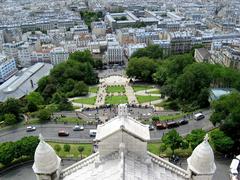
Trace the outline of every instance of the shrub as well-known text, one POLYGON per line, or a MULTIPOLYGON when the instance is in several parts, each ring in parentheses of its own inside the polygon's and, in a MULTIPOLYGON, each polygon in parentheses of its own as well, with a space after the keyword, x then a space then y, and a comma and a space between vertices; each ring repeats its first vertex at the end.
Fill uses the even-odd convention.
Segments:
POLYGON ((70 152, 71 146, 68 144, 64 144, 63 148, 65 152, 70 152))

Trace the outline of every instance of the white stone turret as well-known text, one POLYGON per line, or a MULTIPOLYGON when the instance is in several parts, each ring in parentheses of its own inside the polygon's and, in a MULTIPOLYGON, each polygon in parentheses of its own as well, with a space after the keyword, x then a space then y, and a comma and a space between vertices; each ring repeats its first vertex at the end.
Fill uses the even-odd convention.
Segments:
POLYGON ((33 167, 32 167, 35 174, 36 174, 37 180, 57 180, 59 179, 60 169, 61 160, 57 155, 51 146, 44 141, 40 133, 39 137, 40 141, 36 149, 34 157, 34 162, 33 167))
POLYGON ((120 117, 124 117, 125 119, 128 115, 128 111, 127 106, 126 104, 120 104, 118 107, 118 116, 120 117))
POLYGON ((215 173, 216 167, 214 160, 214 154, 212 149, 208 141, 208 134, 205 135, 204 141, 195 148, 191 156, 187 159, 188 165, 188 170, 190 171, 192 180, 212 180, 213 174, 215 173))

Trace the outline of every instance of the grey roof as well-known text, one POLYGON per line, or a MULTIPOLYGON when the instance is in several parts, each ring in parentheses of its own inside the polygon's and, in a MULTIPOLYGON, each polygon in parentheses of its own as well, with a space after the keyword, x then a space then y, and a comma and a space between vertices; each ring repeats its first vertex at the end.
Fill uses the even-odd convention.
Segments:
POLYGON ((28 68, 24 68, 9 79, 0 86, 0 101, 3 102, 5 101, 9 98, 14 98, 18 99, 37 89, 38 86, 37 82, 43 77, 49 74, 50 70, 54 67, 50 64, 44 63, 36 63, 36 64, 28 68))

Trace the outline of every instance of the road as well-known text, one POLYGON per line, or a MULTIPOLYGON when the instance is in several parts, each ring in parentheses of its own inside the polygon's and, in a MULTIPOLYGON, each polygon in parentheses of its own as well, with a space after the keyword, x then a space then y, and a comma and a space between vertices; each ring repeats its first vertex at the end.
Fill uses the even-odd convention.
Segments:
MULTIPOLYGON (((36 125, 37 130, 33 132, 26 132, 26 127, 23 127, 7 131, 3 130, 0 131, 0 142, 12 141, 16 141, 26 136, 32 136, 30 135, 38 136, 40 132, 41 133, 45 139, 50 140, 48 139, 55 140, 65 140, 75 142, 85 142, 90 140, 90 141, 94 138, 89 137, 89 131, 90 129, 94 129, 97 127, 94 125, 86 125, 84 131, 73 131, 72 129, 74 125, 54 124, 44 124, 42 125, 36 125), (58 131, 61 130, 65 130, 69 132, 71 134, 67 137, 58 137, 58 131)), ((199 121, 191 120, 190 119, 189 124, 181 126, 175 129, 182 135, 185 135, 189 133, 194 129, 202 128, 205 130, 211 129, 213 127, 209 119, 211 112, 209 111, 204 111, 203 114, 205 114, 205 118, 199 121)), ((152 140, 157 140, 161 138, 163 134, 167 132, 172 129, 168 129, 164 130, 158 130, 150 131, 151 139, 152 140)))

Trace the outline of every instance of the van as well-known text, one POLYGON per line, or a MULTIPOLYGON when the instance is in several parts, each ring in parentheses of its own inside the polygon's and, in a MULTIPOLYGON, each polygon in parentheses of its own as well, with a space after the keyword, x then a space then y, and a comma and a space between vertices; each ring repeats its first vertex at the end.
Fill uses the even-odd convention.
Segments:
POLYGON ((95 137, 97 132, 97 130, 95 129, 90 129, 89 133, 90 137, 95 137))
POLYGON ((194 119, 196 120, 200 120, 206 117, 201 113, 198 113, 194 115, 194 119))

